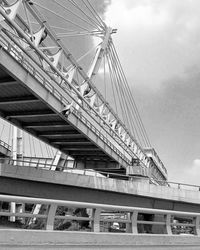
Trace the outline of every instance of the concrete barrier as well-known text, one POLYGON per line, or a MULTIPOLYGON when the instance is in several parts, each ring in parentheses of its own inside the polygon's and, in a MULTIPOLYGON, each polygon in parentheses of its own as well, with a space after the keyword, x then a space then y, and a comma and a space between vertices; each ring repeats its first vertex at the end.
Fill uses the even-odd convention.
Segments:
POLYGON ((180 236, 154 235, 146 235, 118 234, 112 233, 108 234, 102 233, 77 232, 43 231, 35 231, 31 230, 27 231, 23 230, 12 230, 8 229, 6 230, 0 230, 0 249, 2 250, 6 249, 7 250, 13 249, 17 250, 22 249, 53 249, 57 250, 64 249, 76 250, 95 249, 106 249, 113 250, 120 249, 127 250, 125 249, 142 250, 164 250, 168 249, 179 250, 200 250, 200 237, 194 236, 188 236, 184 235, 180 236))

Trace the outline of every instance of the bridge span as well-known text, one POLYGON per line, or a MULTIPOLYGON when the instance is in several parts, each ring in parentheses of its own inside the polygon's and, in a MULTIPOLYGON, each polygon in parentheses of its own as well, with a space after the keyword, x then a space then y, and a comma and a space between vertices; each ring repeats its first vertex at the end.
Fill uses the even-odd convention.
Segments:
POLYGON ((19 160, 18 164, 14 165, 12 160, 8 160, 6 161, 11 164, 1 163, 0 166, 0 186, 1 194, 14 195, 20 195, 32 197, 78 201, 115 205, 135 206, 149 208, 164 209, 195 212, 199 212, 200 200, 200 193, 198 188, 195 190, 180 189, 167 186, 160 186, 152 184, 149 184, 149 179, 144 179, 131 177, 126 180, 107 178, 105 176, 96 174, 92 172, 93 175, 84 175, 84 170, 74 170, 79 172, 67 172, 51 171, 49 166, 45 164, 30 163, 25 162, 23 167, 19 160), (31 164, 32 167, 28 166, 31 164))

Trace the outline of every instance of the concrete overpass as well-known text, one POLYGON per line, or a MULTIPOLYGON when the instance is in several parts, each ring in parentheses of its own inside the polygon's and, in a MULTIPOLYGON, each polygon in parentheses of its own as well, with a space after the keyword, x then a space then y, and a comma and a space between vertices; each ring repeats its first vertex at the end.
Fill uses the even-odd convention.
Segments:
POLYGON ((156 186, 144 180, 143 181, 135 179, 131 180, 121 180, 102 177, 89 176, 63 172, 51 171, 47 169, 39 169, 31 167, 17 165, 15 166, 3 163, 0 163, 0 186, 1 194, 16 195, 53 199, 70 200, 74 201, 98 203, 104 204, 132 206, 161 209, 165 209, 192 212, 199 212, 200 202, 200 192, 196 191, 173 188, 166 186, 156 186))

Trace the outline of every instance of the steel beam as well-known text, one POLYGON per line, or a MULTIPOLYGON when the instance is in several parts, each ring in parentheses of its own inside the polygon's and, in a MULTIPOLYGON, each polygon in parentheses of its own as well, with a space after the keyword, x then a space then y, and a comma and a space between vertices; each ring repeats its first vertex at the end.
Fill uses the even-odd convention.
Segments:
POLYGON ((88 148, 84 147, 79 147, 81 146, 77 147, 73 146, 74 147, 64 147, 66 146, 60 148, 65 151, 95 151, 93 150, 97 151, 101 151, 102 150, 94 147, 90 148, 86 147, 88 148))
POLYGON ((43 128, 48 127, 46 128, 52 127, 61 128, 65 127, 63 128, 71 128, 71 125, 68 125, 66 122, 62 121, 52 121, 48 122, 33 122, 30 124, 28 123, 23 125, 25 126, 22 127, 27 128, 43 128))
POLYGON ((49 133, 39 133, 38 135, 43 137, 54 138, 60 138, 60 137, 68 141, 71 139, 78 139, 80 140, 86 138, 81 134, 77 134, 77 132, 75 131, 67 131, 67 133, 59 131, 55 131, 55 133, 54 135, 54 131, 46 131, 49 133))
POLYGON ((0 87, 4 86, 13 85, 20 84, 18 82, 11 77, 8 77, 4 78, 0 78, 0 87))
POLYGON ((36 111, 20 112, 11 112, 6 114, 6 116, 8 119, 11 118, 32 117, 42 117, 47 116, 45 117, 53 116, 57 116, 59 115, 48 111, 44 111, 40 110, 42 111, 36 111))
POLYGON ((40 100, 33 96, 25 96, 27 97, 22 97, 2 98, 0 100, 0 105, 11 105, 9 104, 17 105, 25 103, 25 104, 28 103, 32 103, 41 102, 40 100))
POLYGON ((94 145, 92 143, 88 141, 86 142, 81 142, 83 141, 77 142, 75 142, 71 141, 73 142, 63 141, 50 141, 51 143, 59 145, 70 146, 76 146, 77 145, 81 147, 82 146, 87 146, 94 145))

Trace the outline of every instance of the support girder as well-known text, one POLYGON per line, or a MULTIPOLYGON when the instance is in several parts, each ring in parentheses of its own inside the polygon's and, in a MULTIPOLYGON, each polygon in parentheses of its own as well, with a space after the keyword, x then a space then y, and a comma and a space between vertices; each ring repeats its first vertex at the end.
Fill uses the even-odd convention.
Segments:
POLYGON ((6 117, 9 118, 19 118, 23 117, 21 118, 26 117, 42 117, 47 116, 45 117, 54 116, 58 116, 58 114, 48 111, 50 110, 46 111, 42 111, 42 110, 40 111, 34 111, 18 112, 10 112, 6 114, 6 117))
POLYGON ((18 82, 14 80, 14 79, 10 77, 5 77, 7 78, 1 78, 0 81, 0 86, 3 86, 14 85, 18 84, 18 82))
POLYGON ((93 150, 92 152, 88 151, 90 152, 87 151, 77 152, 76 151, 72 152, 71 153, 72 158, 74 155, 74 157, 79 156, 85 156, 85 155, 93 157, 91 156, 104 156, 106 155, 102 152, 97 151, 93 150))
POLYGON ((77 156, 76 161, 85 161, 92 162, 90 161, 95 162, 100 162, 98 161, 102 162, 113 163, 116 161, 110 161, 112 160, 108 157, 106 156, 96 157, 87 156, 83 157, 78 157, 77 156))
POLYGON ((81 147, 82 146, 88 146, 92 145, 92 143, 88 141, 86 142, 79 141, 75 142, 71 141, 73 142, 63 141, 52 141, 51 139, 51 143, 59 145, 69 146, 67 145, 72 146, 70 145, 75 146, 77 145, 81 147))
POLYGON ((62 139, 51 139, 50 141, 53 143, 58 143, 56 142, 61 143, 92 143, 86 138, 74 138, 66 139, 60 138, 62 139))
POLYGON ((1 98, 0 101, 0 105, 7 105, 11 104, 16 105, 26 103, 30 103, 41 102, 40 100, 33 96, 27 96, 23 97, 19 97, 5 98, 1 98))
POLYGON ((71 128, 71 125, 66 124, 66 122, 60 121, 52 121, 50 122, 32 122, 31 124, 27 123, 29 124, 24 124, 24 126, 22 127, 27 128, 43 128, 47 127, 47 128, 51 127, 62 128, 62 127, 67 128, 71 128))
POLYGON ((62 150, 70 152, 68 151, 100 151, 102 150, 94 147, 94 146, 90 148, 90 147, 85 148, 87 147, 82 147, 78 146, 80 147, 72 146, 74 147, 63 147, 61 148, 62 150))
POLYGON ((72 139, 74 142, 74 140, 78 140, 78 139, 80 140, 86 138, 83 135, 74 133, 77 131, 67 131, 67 133, 63 132, 60 132, 60 134, 57 130, 54 135, 53 132, 55 131, 52 131, 52 133, 48 133, 44 134, 46 133, 42 134, 44 133, 39 133, 39 136, 51 138, 61 138, 59 137, 63 138, 68 141, 72 139))

